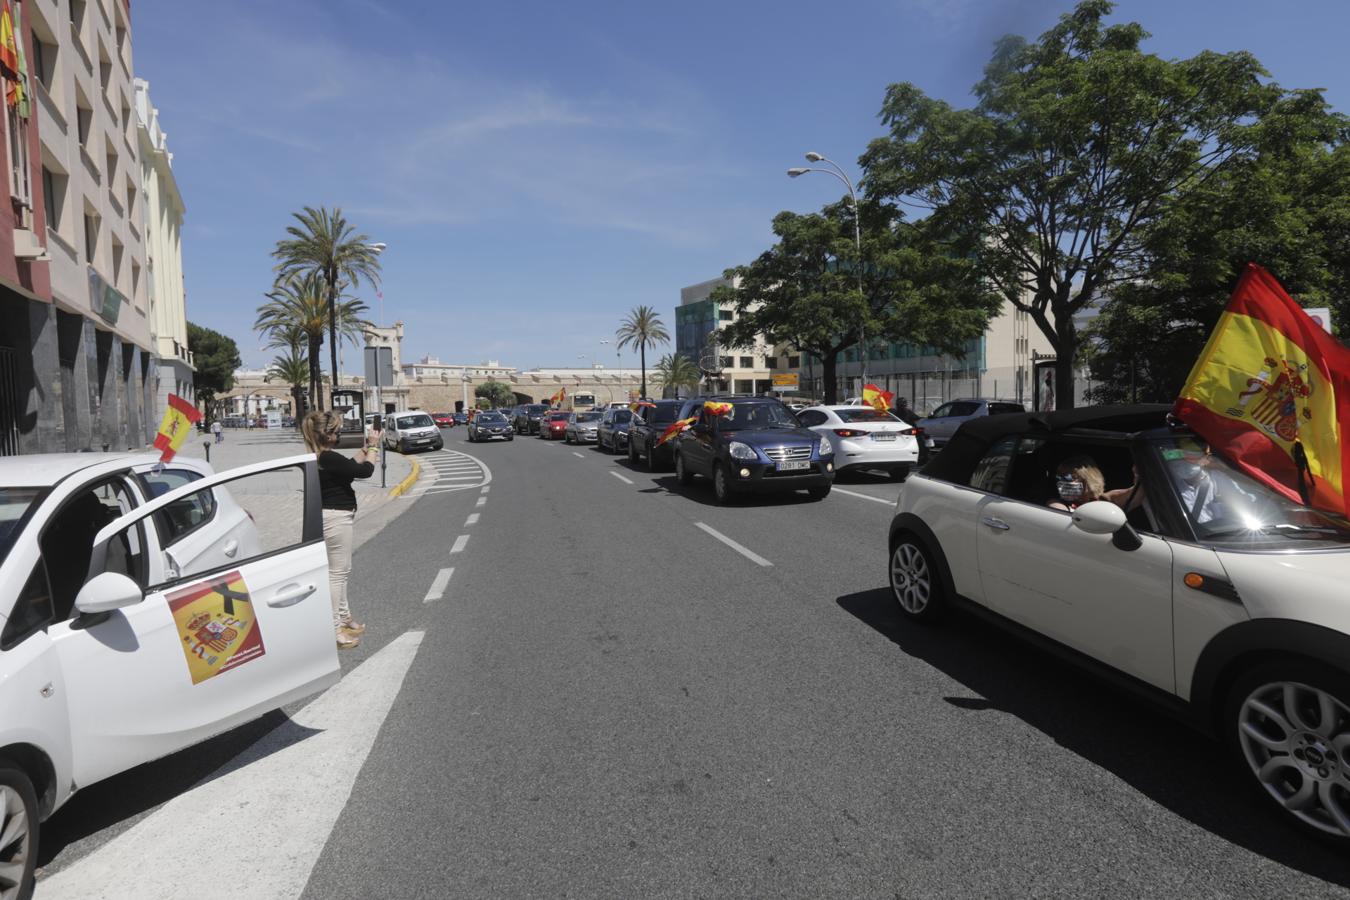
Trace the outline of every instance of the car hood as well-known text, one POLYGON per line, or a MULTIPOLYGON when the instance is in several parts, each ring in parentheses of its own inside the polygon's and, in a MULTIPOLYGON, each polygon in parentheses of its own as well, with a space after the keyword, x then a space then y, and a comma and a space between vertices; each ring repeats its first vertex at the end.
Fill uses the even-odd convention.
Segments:
POLYGON ((819 436, 805 428, 769 428, 735 431, 724 431, 719 433, 719 437, 728 441, 733 440, 757 447, 765 447, 800 444, 809 445, 819 440, 819 436))
POLYGON ((1350 548, 1297 552, 1237 552, 1217 551, 1218 557, 1252 618, 1274 618, 1297 619, 1350 633, 1350 603, 1346 603, 1345 582, 1350 566, 1350 548))

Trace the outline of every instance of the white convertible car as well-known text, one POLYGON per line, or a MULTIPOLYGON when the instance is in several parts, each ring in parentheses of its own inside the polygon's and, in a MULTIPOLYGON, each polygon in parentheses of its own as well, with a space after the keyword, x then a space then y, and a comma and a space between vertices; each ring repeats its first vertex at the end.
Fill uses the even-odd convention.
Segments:
POLYGON ((38 825, 80 788, 203 740, 336 682, 339 674, 332 624, 316 461, 310 454, 214 473, 202 462, 181 458, 160 469, 151 455, 81 453, 15 457, 0 462, 0 798, 0 896, 25 897, 31 891, 38 825))
POLYGON ((1238 471, 1156 405, 982 417, 961 426, 944 452, 903 485, 890 528, 888 574, 900 614, 912 621, 931 621, 958 604, 1165 705, 1225 743, 1256 786, 1291 822, 1350 846, 1350 520, 1310 509, 1238 471), (1107 489, 1131 488, 1112 501, 1096 500, 1068 509, 1049 507, 1069 460, 1082 472, 1084 459, 1102 474, 1107 489))

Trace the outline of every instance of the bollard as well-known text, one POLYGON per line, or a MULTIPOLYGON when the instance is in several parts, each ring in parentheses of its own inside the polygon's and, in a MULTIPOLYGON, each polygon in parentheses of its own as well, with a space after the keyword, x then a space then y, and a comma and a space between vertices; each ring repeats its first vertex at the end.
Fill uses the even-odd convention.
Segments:
POLYGON ((211 441, 204 441, 203 444, 205 454, 206 461, 209 465, 210 459, 211 441))

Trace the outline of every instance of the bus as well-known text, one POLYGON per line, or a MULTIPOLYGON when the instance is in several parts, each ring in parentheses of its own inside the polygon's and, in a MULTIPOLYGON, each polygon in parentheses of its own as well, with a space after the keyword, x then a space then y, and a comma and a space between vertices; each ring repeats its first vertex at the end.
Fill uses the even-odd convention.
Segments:
POLYGON ((594 409, 596 404, 594 393, 586 391, 578 391, 571 394, 568 399, 568 408, 575 412, 579 412, 590 411, 594 409))

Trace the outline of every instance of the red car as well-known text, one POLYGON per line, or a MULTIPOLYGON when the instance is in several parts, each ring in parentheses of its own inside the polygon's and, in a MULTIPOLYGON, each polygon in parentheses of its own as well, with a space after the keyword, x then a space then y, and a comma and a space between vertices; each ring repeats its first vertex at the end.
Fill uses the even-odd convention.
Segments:
POLYGON ((445 412, 436 412, 432 414, 432 418, 436 426, 442 428, 454 427, 455 422, 452 414, 445 412))
POLYGON ((573 414, 569 412, 551 412, 545 414, 541 422, 539 436, 543 439, 549 440, 565 438, 567 426, 570 422, 573 414))

